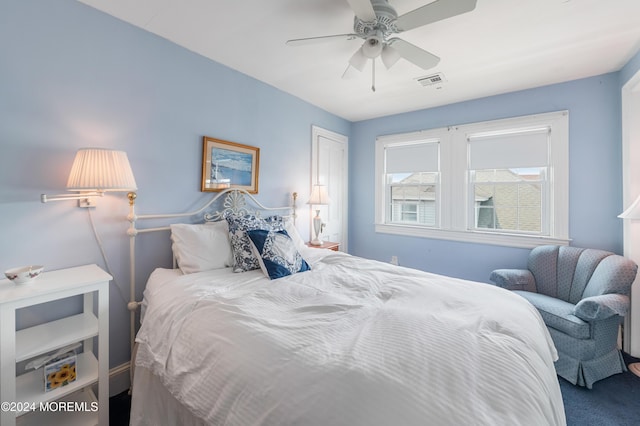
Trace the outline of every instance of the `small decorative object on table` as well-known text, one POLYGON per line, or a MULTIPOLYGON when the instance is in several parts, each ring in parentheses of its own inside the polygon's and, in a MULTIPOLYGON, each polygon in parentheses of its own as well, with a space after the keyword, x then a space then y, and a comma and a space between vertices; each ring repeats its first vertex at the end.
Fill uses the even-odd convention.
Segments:
POLYGON ((10 269, 5 272, 5 275, 8 279, 16 284, 22 284, 30 282, 36 279, 42 272, 44 268, 42 265, 31 265, 15 268, 10 269))

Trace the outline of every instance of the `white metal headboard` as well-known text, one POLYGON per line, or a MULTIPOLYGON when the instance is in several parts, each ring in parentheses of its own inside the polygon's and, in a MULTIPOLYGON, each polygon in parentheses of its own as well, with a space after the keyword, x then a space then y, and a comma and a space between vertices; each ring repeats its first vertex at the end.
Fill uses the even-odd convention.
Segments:
POLYGON ((135 207, 136 193, 131 191, 128 195, 130 208, 127 218, 130 223, 127 233, 130 241, 130 301, 127 306, 130 313, 131 343, 132 362, 135 339, 135 317, 136 311, 141 302, 136 301, 136 270, 135 247, 137 234, 171 230, 169 226, 146 228, 137 228, 137 222, 152 219, 167 219, 200 217, 206 222, 222 220, 227 214, 253 214, 260 217, 262 212, 287 212, 286 216, 291 217, 295 225, 297 193, 293 192, 291 196, 291 205, 283 207, 266 207, 245 190, 229 188, 217 193, 198 210, 184 213, 135 215, 135 207), (209 211, 211 207, 217 203, 222 205, 218 210, 209 211), (248 197, 254 207, 250 206, 247 202, 248 197))

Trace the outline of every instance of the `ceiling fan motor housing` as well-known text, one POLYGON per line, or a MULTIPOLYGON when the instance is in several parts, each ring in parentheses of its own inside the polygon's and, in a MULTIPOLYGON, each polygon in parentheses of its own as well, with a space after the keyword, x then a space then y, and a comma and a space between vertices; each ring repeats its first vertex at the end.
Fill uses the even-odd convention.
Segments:
POLYGON ((381 37, 383 41, 390 34, 397 32, 397 30, 394 25, 397 15, 395 9, 389 4, 387 0, 371 0, 372 5, 376 15, 376 20, 371 22, 367 22, 360 19, 356 16, 354 19, 354 32, 363 38, 368 39, 373 36, 381 37))

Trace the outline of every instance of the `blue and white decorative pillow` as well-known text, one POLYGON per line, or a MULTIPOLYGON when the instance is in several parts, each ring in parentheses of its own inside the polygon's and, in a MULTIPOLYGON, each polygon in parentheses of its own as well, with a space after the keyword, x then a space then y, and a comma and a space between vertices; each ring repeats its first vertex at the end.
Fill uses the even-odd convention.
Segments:
POLYGON ((261 268, 258 259, 252 249, 251 242, 247 234, 248 231, 259 229, 266 230, 284 230, 284 224, 281 216, 272 216, 265 219, 252 215, 248 214, 246 215, 229 215, 225 217, 229 226, 229 234, 234 260, 234 272, 242 272, 261 268))
POLYGON ((258 260, 263 273, 271 279, 275 279, 305 271, 310 270, 310 267, 297 250, 294 243, 285 230, 278 231, 252 230, 247 233, 257 254, 259 255, 258 260))

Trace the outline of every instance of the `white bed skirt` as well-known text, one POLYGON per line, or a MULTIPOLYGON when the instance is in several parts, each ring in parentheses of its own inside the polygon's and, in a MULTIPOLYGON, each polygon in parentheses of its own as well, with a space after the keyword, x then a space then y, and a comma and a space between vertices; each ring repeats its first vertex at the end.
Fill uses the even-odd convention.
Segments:
POLYGON ((131 415, 130 420, 130 426, 149 426, 170 425, 193 426, 207 426, 203 420, 196 417, 168 392, 162 384, 161 380, 146 368, 137 365, 135 372, 133 386, 131 415))

